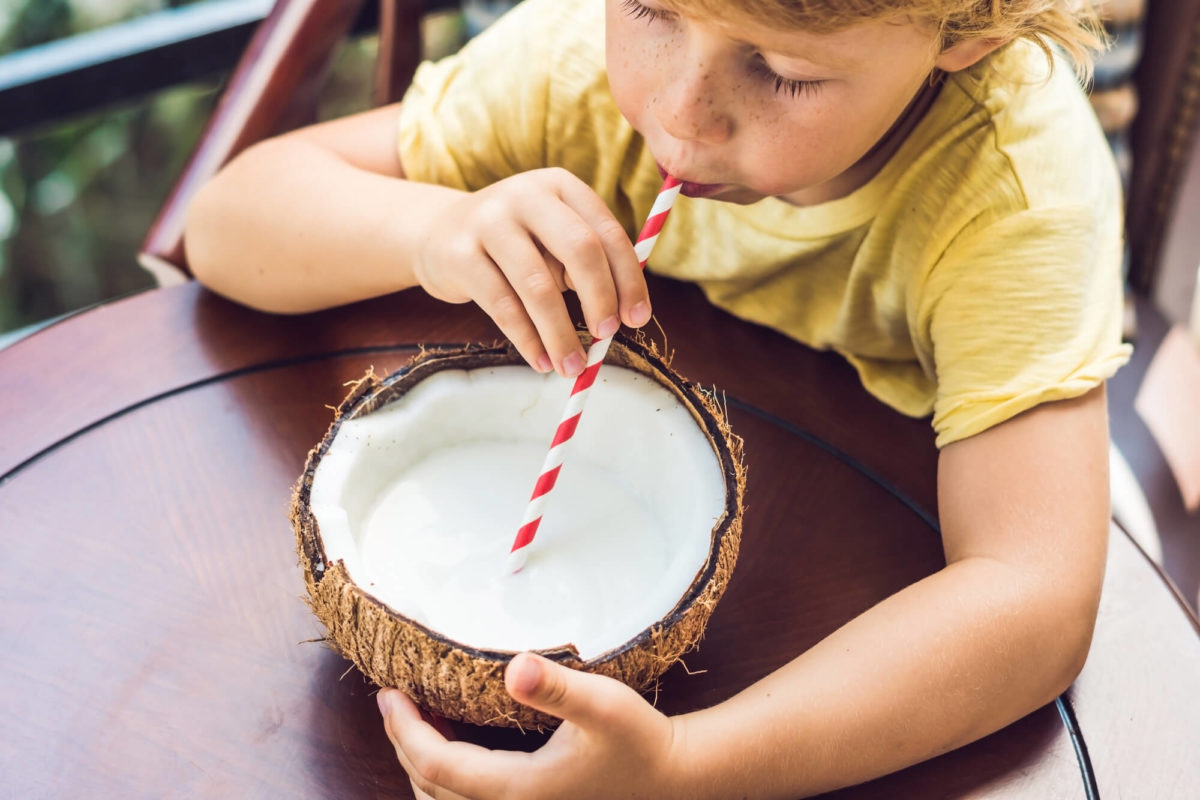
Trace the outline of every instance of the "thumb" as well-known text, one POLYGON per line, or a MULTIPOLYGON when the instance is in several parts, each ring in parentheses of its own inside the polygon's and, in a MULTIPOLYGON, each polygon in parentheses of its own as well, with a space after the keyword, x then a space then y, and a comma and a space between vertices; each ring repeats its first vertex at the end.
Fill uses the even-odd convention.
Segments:
POLYGON ((505 676, 506 688, 511 696, 520 703, 583 727, 610 727, 638 706, 650 707, 638 694, 624 684, 607 677, 578 671, 531 653, 521 653, 512 659, 507 668, 505 676))

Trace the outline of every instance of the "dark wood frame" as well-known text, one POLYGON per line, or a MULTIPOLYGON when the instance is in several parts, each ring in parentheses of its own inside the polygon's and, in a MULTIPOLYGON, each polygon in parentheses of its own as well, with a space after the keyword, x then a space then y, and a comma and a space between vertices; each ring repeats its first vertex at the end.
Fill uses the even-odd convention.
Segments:
POLYGON ((1176 0, 1147 3, 1142 55, 1135 77, 1140 104, 1132 126, 1133 166, 1126 204, 1126 233, 1131 255, 1129 282, 1138 293, 1150 295, 1159 275, 1161 250, 1168 222, 1173 217, 1200 219, 1200 209, 1176 208, 1186 161, 1200 126, 1200 0, 1176 0))

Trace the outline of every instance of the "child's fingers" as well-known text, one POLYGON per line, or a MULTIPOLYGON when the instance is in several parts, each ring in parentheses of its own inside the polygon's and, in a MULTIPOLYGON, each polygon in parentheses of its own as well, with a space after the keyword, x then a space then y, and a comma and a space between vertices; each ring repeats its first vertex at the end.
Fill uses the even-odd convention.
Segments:
POLYGON ((575 292, 575 286, 567 273, 563 264, 543 247, 540 243, 535 240, 535 244, 544 261, 554 278, 561 292, 564 293, 569 290, 575 292))
POLYGON ((649 321, 651 314, 651 308, 648 289, 644 275, 640 269, 636 273, 632 274, 621 272, 614 273, 622 322, 631 327, 637 328, 649 321))
MULTIPOLYGON (((589 330, 597 337, 611 336, 619 322, 617 292, 602 237, 573 208, 566 204, 556 194, 546 193, 529 196, 522 205, 520 211, 520 220, 548 253, 563 264, 578 294, 589 330), (604 324, 611 320, 608 330, 604 324)), ((553 344, 547 340, 547 345, 553 349, 553 344)))
POLYGON ((500 270, 485 254, 480 254, 480 263, 473 264, 471 283, 475 302, 496 324, 527 362, 540 372, 548 372, 553 366, 540 337, 521 300, 500 270))
POLYGON ((593 190, 575 176, 569 176, 569 180, 563 180, 562 197, 598 235, 604 250, 617 295, 621 321, 633 327, 638 327, 648 321, 650 308, 648 291, 644 275, 632 244, 626 232, 607 206, 593 190))
POLYGON ((484 242, 485 250, 524 305, 525 312, 535 328, 551 360, 561 374, 573 378, 584 366, 585 356, 564 301, 560 285, 528 232, 515 223, 511 225, 491 232, 484 242))
POLYGON ((518 702, 575 724, 588 731, 623 738, 627 743, 636 744, 647 724, 657 725, 661 715, 654 711, 645 700, 629 687, 609 677, 577 671, 530 653, 522 653, 514 657, 504 672, 507 692, 518 702))
POLYGON ((397 757, 417 789, 435 800, 458 800, 492 798, 514 795, 508 788, 519 784, 532 767, 529 754, 490 750, 474 744, 458 741, 449 741, 424 719, 413 703, 392 690, 383 690, 378 699, 387 735, 393 746, 397 757))

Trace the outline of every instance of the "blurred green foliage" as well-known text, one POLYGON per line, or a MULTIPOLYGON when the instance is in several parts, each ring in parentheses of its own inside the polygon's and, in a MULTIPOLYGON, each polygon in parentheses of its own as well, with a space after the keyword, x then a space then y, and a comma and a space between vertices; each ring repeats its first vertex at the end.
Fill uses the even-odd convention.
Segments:
MULTIPOLYGON (((199 136, 217 98, 219 80, 203 85, 179 86, 146 98, 136 105, 60 122, 10 139, 0 138, 0 333, 151 287, 154 281, 135 262, 137 250, 199 136)), ((0 53, 39 44, 171 6, 179 6, 195 0, 0 0, 0 53)), ((348 42, 339 54, 322 98, 321 117, 338 116, 367 106, 374 39, 348 42)))
MULTIPOLYGON (((191 152, 216 101, 221 81, 178 87, 144 98, 139 104, 63 121, 12 139, 0 138, 0 334, 153 286, 153 280, 136 263, 137 250, 191 152)), ((206 0, 0 0, 0 53, 39 44, 157 10, 206 0)), ((367 108, 377 39, 367 37, 343 43, 319 98, 318 117, 325 120, 367 108)), ((460 46, 464 23, 458 14, 443 14, 426 19, 426 53, 437 57, 460 46)))
MULTIPOLYGON (((135 249, 199 133, 215 98, 216 85, 177 87, 148 99, 136 106, 67 121, 11 139, 0 139, 0 331, 10 330, 150 286, 153 281, 134 264, 135 249)), ((37 45, 169 7, 183 5, 197 0, 0 0, 0 53, 37 45)))
POLYGON ((154 11, 186 5, 204 0, 0 0, 0 54, 14 50, 33 46, 129 19, 154 11))
POLYGON ((138 106, 71 121, 15 141, 0 141, 0 331, 16 328, 151 286, 153 280, 134 263, 137 247, 198 136, 214 98, 215 87, 179 87, 163 93, 138 106))

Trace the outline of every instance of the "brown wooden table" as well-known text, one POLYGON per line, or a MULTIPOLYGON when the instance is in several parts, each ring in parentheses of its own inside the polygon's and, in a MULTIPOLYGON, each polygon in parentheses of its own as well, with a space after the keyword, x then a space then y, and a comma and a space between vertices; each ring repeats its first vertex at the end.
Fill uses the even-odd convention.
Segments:
MULTIPOLYGON (((324 631, 307 610, 286 509, 306 452, 323 434, 346 383, 372 365, 380 373, 401 367, 420 345, 493 340, 497 331, 474 308, 445 306, 411 292, 320 314, 287 318, 256 314, 190 285, 148 293, 77 315, 0 352, 0 557, 3 567, 0 672, 0 797, 410 797, 408 783, 385 738, 369 684, 317 640, 324 631)), ((742 557, 700 649, 661 681, 658 707, 674 713, 717 702, 781 664, 875 602, 942 565, 935 501, 935 452, 927 421, 907 420, 870 399, 846 364, 712 309, 693 287, 655 279, 656 314, 682 374, 725 395, 734 429, 744 437, 749 477, 742 557)), ((841 798, 978 798, 1192 797, 1200 790, 1200 639, 1196 623, 1152 565, 1114 525, 1101 615, 1089 664, 1061 704, 1052 704, 981 742, 886 778, 831 795, 841 798)), ((532 748, 537 736, 460 727, 459 734, 483 743, 532 748)))

